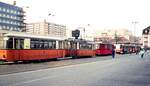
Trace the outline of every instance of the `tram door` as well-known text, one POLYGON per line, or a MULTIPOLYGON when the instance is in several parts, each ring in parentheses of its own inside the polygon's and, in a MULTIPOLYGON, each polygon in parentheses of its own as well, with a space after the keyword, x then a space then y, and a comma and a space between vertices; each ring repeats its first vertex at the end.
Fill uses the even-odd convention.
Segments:
POLYGON ((69 48, 70 52, 70 56, 74 57, 77 56, 77 42, 71 41, 70 44, 70 50, 69 48))

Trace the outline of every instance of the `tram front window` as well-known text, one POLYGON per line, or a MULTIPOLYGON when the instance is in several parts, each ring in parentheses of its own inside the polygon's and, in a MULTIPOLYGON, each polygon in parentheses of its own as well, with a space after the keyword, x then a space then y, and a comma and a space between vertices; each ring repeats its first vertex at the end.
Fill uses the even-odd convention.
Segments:
POLYGON ((13 49, 13 39, 11 38, 10 37, 7 41, 6 48, 9 49, 13 49))

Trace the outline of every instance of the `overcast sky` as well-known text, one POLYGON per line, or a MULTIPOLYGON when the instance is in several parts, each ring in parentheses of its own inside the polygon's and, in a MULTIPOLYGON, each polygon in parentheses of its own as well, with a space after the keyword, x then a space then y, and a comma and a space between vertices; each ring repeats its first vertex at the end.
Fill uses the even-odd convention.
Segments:
MULTIPOLYGON (((65 24, 65 25, 73 27, 74 30, 77 27, 85 27, 89 28, 85 30, 87 30, 91 27, 93 31, 95 31, 103 29, 125 28, 131 30, 129 31, 133 31, 134 25, 131 23, 135 21, 139 22, 136 25, 136 35, 141 35, 141 32, 142 30, 150 25, 150 10, 149 12, 150 7, 149 2, 150 4, 150 0, 15 0, 17 1, 17 5, 23 7, 29 6, 29 8, 25 8, 27 17, 27 22, 31 22, 38 21, 42 19, 47 18, 48 21, 61 24, 65 24), (49 13, 53 14, 55 16, 48 16, 49 13), (87 25, 90 24, 90 26, 87 25)), ((12 0, 0 0, 1 1, 11 3, 14 1, 12 0)))

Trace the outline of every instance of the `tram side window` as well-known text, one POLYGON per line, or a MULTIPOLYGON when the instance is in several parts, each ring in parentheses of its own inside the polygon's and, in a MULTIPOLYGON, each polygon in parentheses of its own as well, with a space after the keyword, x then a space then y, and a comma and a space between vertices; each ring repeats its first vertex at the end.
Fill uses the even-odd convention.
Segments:
POLYGON ((70 49, 77 49, 77 43, 73 42, 70 42, 69 50, 70 49))
POLYGON ((92 45, 90 44, 80 44, 80 49, 92 49, 92 45))
POLYGON ((100 49, 105 49, 105 44, 100 44, 100 49))
POLYGON ((56 47, 56 42, 54 41, 49 41, 48 44, 49 47, 47 48, 51 49, 55 49, 56 47))
POLYGON ((31 47, 30 45, 31 49, 51 49, 56 48, 56 42, 55 41, 43 40, 32 39, 31 42, 31 47))
POLYGON ((0 39, 0 49, 4 48, 3 42, 4 41, 0 39))
POLYGON ((34 47, 35 49, 39 49, 40 47, 39 41, 37 40, 36 39, 34 47))
POLYGON ((123 48, 123 45, 121 45, 120 48, 123 48))
POLYGON ((88 47, 88 49, 92 49, 92 44, 89 44, 88 47))
POLYGON ((46 41, 44 41, 44 48, 47 49, 48 49, 48 42, 46 41))
POLYGON ((16 38, 14 39, 15 43, 14 41, 15 45, 15 47, 14 45, 15 49, 23 49, 23 44, 20 44, 24 42, 23 41, 22 39, 18 39, 16 38))
POLYGON ((30 43, 32 43, 30 45, 31 49, 39 49, 39 41, 34 39, 32 39, 30 43))
POLYGON ((85 49, 85 46, 87 45, 80 43, 79 46, 80 49, 85 49))
POLYGON ((31 41, 30 48, 33 49, 34 49, 35 45, 35 41, 31 41))
POLYGON ((39 43, 39 48, 42 49, 44 48, 44 43, 42 39, 39 43))
POLYGON ((24 49, 24 40, 22 38, 20 41, 20 49, 24 49))
POLYGON ((59 49, 63 49, 63 42, 61 41, 59 41, 59 49))
POLYGON ((56 46, 56 41, 53 41, 53 47, 55 50, 56 46))
POLYGON ((113 49, 113 46, 110 44, 108 44, 108 49, 111 50, 113 49))

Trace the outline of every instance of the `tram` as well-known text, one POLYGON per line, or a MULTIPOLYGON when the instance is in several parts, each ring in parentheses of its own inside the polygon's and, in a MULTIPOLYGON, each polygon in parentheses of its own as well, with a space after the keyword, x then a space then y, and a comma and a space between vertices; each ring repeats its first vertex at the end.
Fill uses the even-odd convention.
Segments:
POLYGON ((118 44, 114 45, 116 46, 116 53, 120 54, 124 54, 133 53, 139 52, 140 48, 140 46, 135 44, 118 44))
POLYGON ((111 55, 112 54, 112 50, 114 47, 114 45, 113 44, 105 43, 97 43, 96 46, 97 47, 96 50, 96 54, 97 56, 102 55, 111 55))
POLYGON ((73 57, 71 58, 85 57, 91 57, 95 56, 95 46, 94 42, 89 41, 80 39, 74 39, 72 40, 66 40, 67 45, 65 46, 68 46, 64 49, 66 49, 66 56, 73 57))
POLYGON ((23 61, 37 60, 54 59, 61 58, 65 57, 65 51, 63 47, 63 39, 50 37, 46 36, 30 35, 32 34, 23 33, 8 33, 0 37, 0 60, 7 61, 14 61, 12 62, 23 61))

